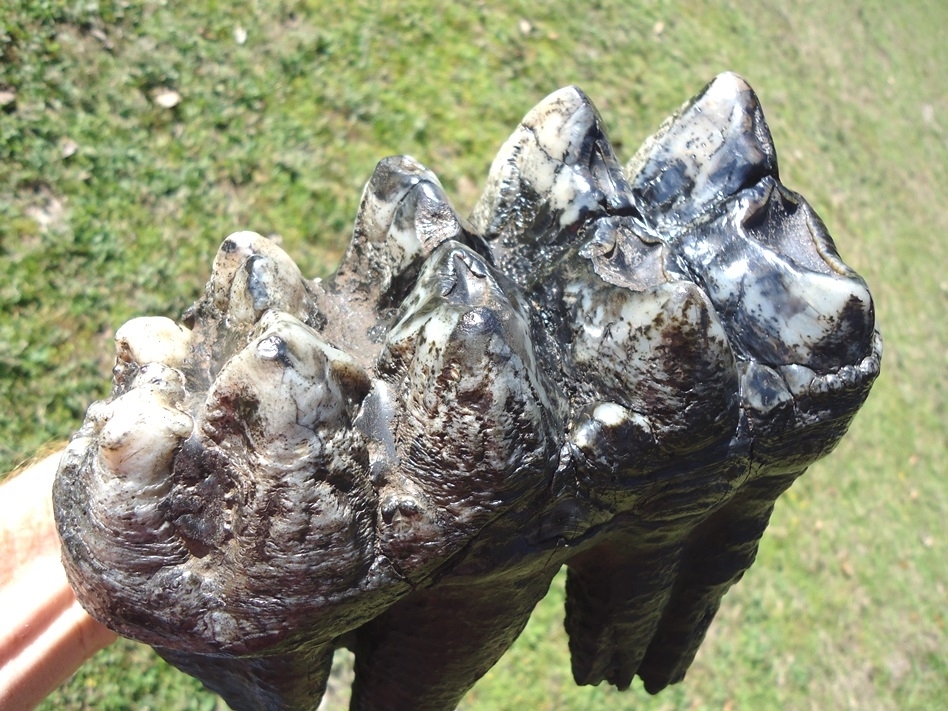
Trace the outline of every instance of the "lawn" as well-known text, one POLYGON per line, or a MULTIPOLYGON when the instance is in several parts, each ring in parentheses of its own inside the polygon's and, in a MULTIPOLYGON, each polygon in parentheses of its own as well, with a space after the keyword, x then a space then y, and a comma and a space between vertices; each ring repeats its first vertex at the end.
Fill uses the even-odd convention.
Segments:
MULTIPOLYGON (((328 276, 346 246, 362 186, 380 157, 407 152, 434 170, 462 213, 473 206, 495 153, 526 111, 560 85, 579 84, 597 104, 622 161, 681 103, 722 70, 737 70, 756 88, 773 132, 784 183, 805 195, 826 222, 844 259, 865 277, 873 292, 886 347, 882 377, 836 453, 810 470, 780 501, 754 567, 729 594, 686 681, 653 699, 636 683, 629 692, 573 685, 562 626, 562 581, 558 579, 513 650, 467 695, 463 709, 927 709, 948 707, 948 565, 946 464, 948 383, 948 42, 948 5, 940 0, 905 2, 687 2, 492 2, 448 4, 414 0, 340 3, 261 0, 255 4, 13 0, 0 7, 0 472, 11 469, 37 450, 69 438, 90 402, 108 393, 114 332, 127 318, 145 313, 176 318, 200 294, 218 245, 228 233, 244 228, 275 236, 308 276, 328 276)), ((220 709, 220 701, 139 645, 123 642, 103 652, 47 701, 44 709, 220 709)))

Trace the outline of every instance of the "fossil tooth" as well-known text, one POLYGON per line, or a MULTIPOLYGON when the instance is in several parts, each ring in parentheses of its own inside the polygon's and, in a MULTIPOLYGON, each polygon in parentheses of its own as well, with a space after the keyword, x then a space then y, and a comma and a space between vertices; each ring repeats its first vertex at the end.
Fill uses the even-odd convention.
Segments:
POLYGON ((677 577, 683 545, 674 535, 668 541, 661 531, 651 532, 634 530, 624 535, 617 535, 568 562, 566 616, 565 625, 569 638, 573 675, 578 684, 596 685, 606 680, 620 689, 627 689, 638 670, 668 602, 677 577))
POLYGON ((660 231, 672 232, 712 211, 720 203, 767 176, 778 177, 776 152, 757 97, 745 80, 734 73, 724 73, 717 77, 666 121, 655 135, 648 139, 625 167, 636 202, 648 221, 660 231))
POLYGON ((334 283, 341 286, 352 282, 348 290, 370 295, 374 308, 394 306, 411 287, 411 280, 416 277, 425 258, 442 243, 449 240, 467 242, 475 239, 466 221, 456 214, 437 177, 429 170, 409 156, 393 156, 380 161, 365 188, 349 248, 334 279, 334 283))
POLYGON ((632 211, 629 188, 605 132, 601 118, 587 96, 576 87, 567 87, 552 94, 526 115, 520 126, 502 147, 490 170, 486 188, 471 217, 473 228, 485 236, 505 273, 522 283, 530 278, 535 262, 547 262, 565 246, 581 220, 590 216, 632 211))
POLYGON ((227 312, 231 324, 244 323, 252 324, 268 309, 277 309, 305 319, 308 315, 304 280, 293 260, 270 240, 258 234, 250 232, 239 232, 231 235, 224 241, 215 260, 213 272, 209 286, 212 296, 211 303, 222 312, 227 312))
POLYGON ((661 619, 637 672, 649 693, 655 694, 670 684, 680 682, 684 677, 728 589, 739 580, 755 558, 760 539, 769 521, 775 500, 802 471, 754 477, 728 504, 717 511, 692 531, 680 563, 680 574, 675 584, 674 592, 664 608, 661 619))
POLYGON ((796 364, 822 371, 830 370, 838 363, 853 363, 869 350, 873 331, 873 304, 864 281, 848 269, 841 273, 822 258, 821 253, 836 252, 824 229, 814 233, 812 220, 807 220, 801 202, 767 177, 757 186, 742 193, 727 212, 680 237, 683 258, 698 277, 722 318, 737 348, 752 358, 772 366, 796 364), (767 211, 766 228, 757 229, 759 214, 767 211), (785 246, 782 254, 772 248, 778 242, 785 246))
POLYGON ((113 372, 117 388, 127 388, 142 366, 152 363, 162 363, 172 368, 180 369, 186 364, 190 350, 190 332, 170 319, 163 317, 140 317, 131 320, 122 326, 115 334, 116 350, 116 362, 113 372))
POLYGON ((879 373, 883 349, 866 283, 843 262, 825 226, 805 200, 780 184, 775 149, 758 100, 743 78, 724 73, 671 117, 622 170, 591 100, 574 86, 559 90, 530 111, 500 150, 469 222, 456 213, 435 174, 407 155, 380 161, 363 192, 350 246, 333 278, 308 281, 281 248, 255 232, 235 232, 221 244, 203 295, 178 324, 163 318, 137 318, 118 330, 112 394, 92 407, 64 455, 53 493, 66 570, 79 600, 93 616, 121 634, 152 644, 168 661, 200 679, 235 709, 313 709, 324 692, 334 649, 346 645, 356 654, 352 709, 449 710, 514 642, 560 567, 567 566, 566 623, 575 681, 627 688, 638 675, 651 693, 682 680, 725 594, 752 563, 776 500, 807 467, 839 443, 879 373))
MULTIPOLYGON (((506 295, 500 282, 505 282, 480 256, 456 242, 447 242, 433 253, 412 294, 406 299, 407 311, 391 332, 390 348, 403 363, 393 369, 400 374, 389 383, 394 391, 405 393, 400 406, 404 416, 395 425, 395 444, 406 479, 386 481, 380 491, 394 493, 411 487, 425 493, 423 509, 404 513, 408 519, 419 519, 418 545, 449 555, 462 546, 488 521, 541 486, 545 467, 556 450, 552 407, 534 359, 527 317, 506 295), (410 387, 411 383, 431 383, 425 390, 410 387), (429 512, 438 511, 437 525, 429 512)), ((412 580, 404 563, 400 569, 412 580)), ((383 551, 387 533, 382 531, 383 551)))

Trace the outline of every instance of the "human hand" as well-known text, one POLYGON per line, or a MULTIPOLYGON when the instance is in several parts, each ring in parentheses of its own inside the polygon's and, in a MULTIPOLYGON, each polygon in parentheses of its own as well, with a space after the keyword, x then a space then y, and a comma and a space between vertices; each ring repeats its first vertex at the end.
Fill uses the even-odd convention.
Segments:
POLYGON ((57 452, 29 467, 0 485, 0 708, 9 711, 32 709, 95 653, 113 642, 117 636, 88 615, 78 604, 68 583, 60 559, 60 545, 53 518, 51 488, 61 453, 57 452))

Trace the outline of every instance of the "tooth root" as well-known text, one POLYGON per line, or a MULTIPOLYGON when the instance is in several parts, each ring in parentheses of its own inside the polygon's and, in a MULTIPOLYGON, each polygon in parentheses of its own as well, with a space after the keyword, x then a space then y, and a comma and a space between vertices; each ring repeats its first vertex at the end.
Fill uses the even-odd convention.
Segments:
POLYGON ((327 644, 307 647, 303 652, 268 655, 264 657, 238 658, 195 654, 160 648, 156 650, 163 659, 187 673, 197 677, 211 690, 221 695, 225 702, 233 709, 266 709, 274 711, 300 711, 314 707, 325 691, 332 665, 333 646, 327 644))
POLYGON ((652 532, 650 541, 648 532, 640 531, 635 535, 628 531, 610 538, 571 560, 568 565, 565 627, 568 635, 574 681, 582 685, 597 685, 605 680, 623 690, 630 686, 662 617, 662 613, 672 593, 681 557, 681 546, 673 526, 662 532, 652 532))
POLYGON ((351 709, 455 709, 467 690, 492 667, 515 641, 529 620, 530 612, 547 591, 552 575, 547 571, 539 571, 526 578, 441 586, 419 590, 358 630, 355 635, 355 681, 353 686, 351 709))
POLYGON ((739 580, 754 561, 761 537, 769 522, 775 500, 803 471, 795 471, 790 473, 759 478, 750 482, 733 500, 690 533, 681 561, 679 577, 638 672, 648 693, 657 693, 667 686, 681 681, 692 662, 728 589, 739 580))

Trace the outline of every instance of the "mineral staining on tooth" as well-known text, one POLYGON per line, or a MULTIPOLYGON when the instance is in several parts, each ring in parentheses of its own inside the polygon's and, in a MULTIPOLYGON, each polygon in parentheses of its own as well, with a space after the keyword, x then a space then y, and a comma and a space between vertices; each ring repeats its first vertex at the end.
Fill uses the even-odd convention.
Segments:
POLYGON ((647 220, 670 235, 685 225, 713 212, 715 207, 769 175, 777 177, 777 158, 770 134, 756 96, 745 80, 735 74, 727 73, 719 76, 664 123, 657 133, 646 141, 626 167, 633 193, 647 220))
POLYGON ((450 709, 513 642, 558 568, 569 567, 566 622, 576 682, 627 687, 637 674, 652 693, 682 679, 726 591, 752 563, 776 497, 842 437, 880 370, 881 346, 868 287, 841 259, 825 227, 804 199, 780 184, 775 150, 757 98, 742 78, 725 73, 665 122, 622 171, 591 100, 574 86, 559 90, 535 107, 500 150, 470 221, 456 213, 435 174, 408 156, 385 158, 366 185, 349 248, 332 280, 307 280, 284 250, 254 232, 236 232, 222 243, 203 296, 178 322, 138 317, 118 330, 112 395, 92 406, 64 456, 53 495, 67 573, 85 609, 121 634, 150 643, 170 662, 201 679, 235 708, 312 709, 323 694, 334 647, 347 646, 357 654, 353 708, 450 709))

